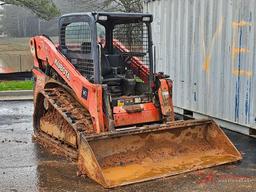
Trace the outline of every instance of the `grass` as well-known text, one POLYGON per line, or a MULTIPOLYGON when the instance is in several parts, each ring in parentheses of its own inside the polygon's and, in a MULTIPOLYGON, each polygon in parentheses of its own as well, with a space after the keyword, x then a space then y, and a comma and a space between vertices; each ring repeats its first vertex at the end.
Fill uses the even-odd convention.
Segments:
POLYGON ((0 91, 19 90, 32 90, 33 88, 33 81, 29 80, 25 80, 27 81, 0 81, 0 91))

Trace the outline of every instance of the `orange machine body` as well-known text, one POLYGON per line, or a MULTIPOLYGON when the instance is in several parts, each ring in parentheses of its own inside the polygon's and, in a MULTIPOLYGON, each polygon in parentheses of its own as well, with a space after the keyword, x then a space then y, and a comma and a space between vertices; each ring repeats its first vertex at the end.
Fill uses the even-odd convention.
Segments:
MULTIPOLYGON (((67 86, 71 88, 79 102, 90 112, 93 122, 94 128, 97 133, 107 131, 108 129, 104 120, 105 115, 103 111, 103 92, 101 84, 94 84, 90 82, 83 76, 76 69, 73 65, 58 49, 49 39, 43 36, 32 37, 30 42, 31 50, 34 57, 34 63, 33 73, 36 81, 35 86, 34 99, 37 103, 37 96, 39 92, 47 86, 47 84, 51 83, 51 79, 45 74, 46 66, 49 65, 60 75, 67 85, 67 86), (87 92, 87 99, 83 98, 82 93, 85 89, 87 92)), ((162 115, 170 115, 172 120, 174 115, 173 111, 172 100, 170 93, 171 85, 170 87, 166 79, 159 79, 160 87, 158 91, 161 106, 160 109, 151 102, 138 105, 140 106, 132 106, 129 108, 135 108, 135 110, 128 109, 124 106, 116 107, 113 108, 114 127, 126 126, 130 126, 134 124, 139 124, 152 122, 156 122, 161 120, 162 115), (136 111, 137 107, 141 110, 136 111)), ((147 81, 149 73, 149 71, 138 58, 134 57, 132 60, 132 67, 133 71, 138 71, 136 74, 143 80, 147 81)), ((114 40, 115 48, 127 50, 120 42, 114 40)))

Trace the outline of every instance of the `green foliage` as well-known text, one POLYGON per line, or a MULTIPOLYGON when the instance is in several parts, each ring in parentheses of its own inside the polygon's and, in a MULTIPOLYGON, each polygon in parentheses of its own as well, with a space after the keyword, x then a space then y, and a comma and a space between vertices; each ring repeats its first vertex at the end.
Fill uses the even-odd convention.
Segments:
POLYGON ((52 1, 53 0, 2 0, 2 4, 10 4, 18 6, 25 7, 29 9, 42 19, 49 20, 59 15, 60 13, 59 9, 56 6, 52 1))
POLYGON ((33 81, 0 81, 0 91, 15 90, 32 90, 33 88, 33 81))

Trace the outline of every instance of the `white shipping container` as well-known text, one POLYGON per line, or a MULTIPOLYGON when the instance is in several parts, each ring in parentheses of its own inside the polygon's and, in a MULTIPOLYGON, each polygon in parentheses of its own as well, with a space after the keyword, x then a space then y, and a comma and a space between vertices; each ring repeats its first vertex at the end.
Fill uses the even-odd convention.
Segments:
POLYGON ((255 135, 256 121, 256 87, 255 78, 256 66, 255 49, 256 4, 256 0, 149 0, 144 2, 144 12, 152 13, 154 17, 153 26, 152 25, 154 45, 156 46, 156 55, 157 71, 162 71, 170 75, 174 82, 174 104, 177 109, 193 111, 194 113, 201 114, 219 119, 224 122, 231 123, 230 128, 237 131, 247 134, 255 135))

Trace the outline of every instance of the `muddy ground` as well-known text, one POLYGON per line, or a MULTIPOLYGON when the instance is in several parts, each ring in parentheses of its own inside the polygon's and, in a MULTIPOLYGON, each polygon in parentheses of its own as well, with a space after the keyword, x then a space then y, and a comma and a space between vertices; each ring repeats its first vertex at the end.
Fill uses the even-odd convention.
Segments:
MULTIPOLYGON (((15 192, 20 191, 87 191, 108 191, 89 179, 76 176, 76 165, 72 162, 51 154, 37 144, 32 142, 31 136, 32 134, 32 119, 33 105, 31 101, 16 102, 0 102, 0 191, 11 191, 15 192)), ((234 192, 239 191, 256 191, 256 139, 245 136, 239 134, 226 131, 228 135, 242 153, 244 158, 242 162, 199 171, 166 178, 160 179, 154 181, 117 188, 111 191, 120 192, 131 192, 136 191, 140 192, 157 191, 185 191, 189 192, 194 191, 230 191, 234 192)))

